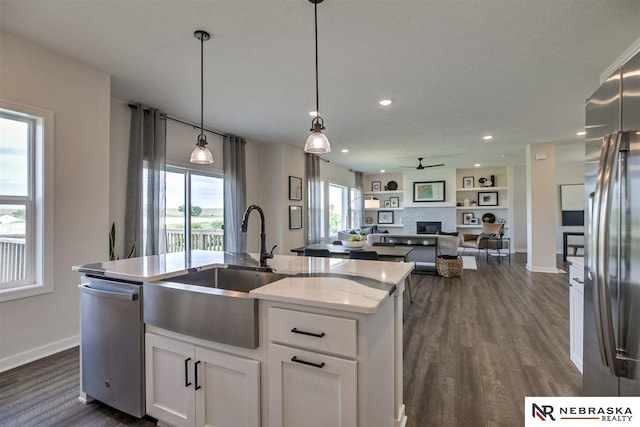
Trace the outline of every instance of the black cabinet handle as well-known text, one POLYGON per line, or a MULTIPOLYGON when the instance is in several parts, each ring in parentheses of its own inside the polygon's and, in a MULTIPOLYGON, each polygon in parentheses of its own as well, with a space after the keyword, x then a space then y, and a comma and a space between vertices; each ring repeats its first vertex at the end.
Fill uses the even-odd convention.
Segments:
POLYGON ((195 376, 195 390, 199 390, 201 387, 198 383, 198 366, 201 362, 202 361, 197 361, 194 366, 195 376))
POLYGON ((325 336, 325 334, 324 332, 318 333, 320 334, 316 333, 310 332, 298 330, 298 329, 294 327, 291 331, 293 333, 301 334, 305 335, 310 336, 321 338, 325 336))
POLYGON ((190 360, 191 362, 191 358, 187 358, 184 362, 185 368, 185 387, 189 387, 192 383, 189 381, 188 376, 188 364, 190 360))
POLYGON ((571 279, 578 283, 582 284, 585 282, 580 280, 579 279, 575 277, 571 279))
POLYGON ((297 358, 297 356, 293 356, 291 360, 293 362, 294 362, 311 366, 319 368, 323 368, 325 365, 325 363, 324 362, 318 363, 306 361, 301 359, 297 358))

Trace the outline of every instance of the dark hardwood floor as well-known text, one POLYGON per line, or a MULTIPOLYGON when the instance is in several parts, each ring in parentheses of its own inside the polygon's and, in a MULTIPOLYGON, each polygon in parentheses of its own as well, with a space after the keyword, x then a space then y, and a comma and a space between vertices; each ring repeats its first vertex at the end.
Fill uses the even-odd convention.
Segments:
MULTIPOLYGON (((517 254, 509 263, 497 264, 494 258, 488 264, 483 256, 478 257, 478 270, 464 270, 460 279, 425 275, 413 275, 414 304, 410 304, 405 293, 404 349, 405 353, 404 387, 409 427, 433 427, 520 426, 524 424, 524 396, 580 395, 581 376, 569 359, 568 281, 567 274, 530 273, 525 268, 525 255, 517 254)), ((0 374, 0 426, 154 426, 151 419, 139 420, 97 402, 85 405, 77 401, 79 376, 78 347, 0 374)))
MULTIPOLYGON (((404 347, 404 388, 409 427, 438 426, 524 426, 524 396, 576 396, 581 394, 581 375, 569 358, 569 288, 567 274, 531 273, 525 269, 526 259, 525 254, 516 254, 509 263, 497 263, 495 259, 478 258, 478 270, 464 270, 460 279, 434 276, 419 276, 413 287, 414 304, 408 304, 405 296, 404 347)), ((559 267, 568 271, 568 266, 559 262, 559 267)))

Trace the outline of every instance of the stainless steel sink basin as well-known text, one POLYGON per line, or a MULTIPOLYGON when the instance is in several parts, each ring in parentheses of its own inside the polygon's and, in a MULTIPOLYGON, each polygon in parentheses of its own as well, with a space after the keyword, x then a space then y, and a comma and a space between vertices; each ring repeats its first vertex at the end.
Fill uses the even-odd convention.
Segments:
POLYGON ((144 322, 154 326, 191 336, 241 347, 254 348, 258 347, 258 300, 251 299, 247 293, 251 290, 289 276, 262 270, 235 268, 221 268, 190 273, 161 282, 144 283, 143 300, 144 322))
POLYGON ((281 279, 288 275, 261 270, 235 268, 224 268, 207 270, 191 273, 171 279, 172 282, 176 282, 213 288, 224 290, 246 293, 254 289, 281 279))

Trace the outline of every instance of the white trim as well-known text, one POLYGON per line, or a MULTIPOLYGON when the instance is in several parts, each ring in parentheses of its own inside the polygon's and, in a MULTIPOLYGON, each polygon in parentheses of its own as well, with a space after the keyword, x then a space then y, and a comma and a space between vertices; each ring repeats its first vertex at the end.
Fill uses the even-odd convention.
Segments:
POLYGON ((564 273, 566 272, 560 269, 547 267, 537 267, 527 264, 526 267, 527 270, 533 272, 548 273, 552 273, 556 274, 560 273, 564 273))
POLYGON ((35 159, 35 177, 33 201, 36 214, 35 223, 35 282, 25 286, 19 286, 3 289, 0 293, 0 303, 5 301, 54 292, 54 277, 53 273, 54 259, 54 147, 55 140, 54 123, 54 112, 23 105, 0 99, 0 108, 30 116, 36 119, 34 155, 35 159))
POLYGON ((57 341, 53 342, 43 346, 18 354, 0 360, 0 373, 14 368, 51 355, 76 346, 79 346, 80 342, 80 336, 79 334, 57 341))

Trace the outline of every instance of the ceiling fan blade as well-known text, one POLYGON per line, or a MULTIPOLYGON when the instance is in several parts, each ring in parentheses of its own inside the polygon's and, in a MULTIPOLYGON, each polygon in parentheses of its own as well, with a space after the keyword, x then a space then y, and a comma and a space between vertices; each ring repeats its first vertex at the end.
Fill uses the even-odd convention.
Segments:
POLYGON ((432 165, 426 165, 422 166, 425 168, 436 167, 443 166, 446 164, 434 164, 432 165))

